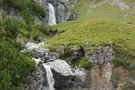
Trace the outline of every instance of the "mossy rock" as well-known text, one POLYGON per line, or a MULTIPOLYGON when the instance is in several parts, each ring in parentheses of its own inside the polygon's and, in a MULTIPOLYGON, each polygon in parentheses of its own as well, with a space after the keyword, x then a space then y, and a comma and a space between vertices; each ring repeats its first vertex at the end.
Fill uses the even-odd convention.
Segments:
POLYGON ((77 66, 81 67, 79 68, 91 69, 93 65, 92 64, 92 63, 88 61, 85 57, 84 57, 80 59, 76 62, 77 66))

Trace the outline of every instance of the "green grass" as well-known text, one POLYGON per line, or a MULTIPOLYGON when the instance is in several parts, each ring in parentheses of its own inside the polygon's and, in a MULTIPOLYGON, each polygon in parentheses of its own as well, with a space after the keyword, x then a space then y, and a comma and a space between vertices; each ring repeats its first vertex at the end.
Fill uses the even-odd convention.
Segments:
POLYGON ((135 42, 133 38, 135 38, 134 34, 135 32, 135 26, 133 25, 126 24, 121 22, 117 20, 107 19, 100 18, 96 19, 88 19, 76 24, 73 24, 71 27, 64 29, 65 32, 61 34, 57 35, 49 40, 48 41, 49 44, 54 45, 58 48, 60 46, 66 44, 76 45, 79 46, 79 44, 83 44, 88 40, 90 40, 91 41, 90 46, 91 46, 98 43, 98 44, 107 43, 111 42, 116 44, 116 45, 130 49, 130 53, 131 51, 135 52, 131 49, 134 49, 135 46, 134 43, 135 42), (127 45, 127 47, 123 46, 126 45, 127 45), (126 44, 129 43, 130 41, 130 44, 126 44), (122 40, 123 42, 120 41, 122 40))
POLYGON ((100 17, 105 18, 109 18, 116 19, 120 19, 130 10, 127 9, 123 10, 119 10, 121 9, 117 6, 112 6, 108 4, 105 4, 97 8, 91 9, 94 10, 90 13, 89 14, 88 16, 92 18, 96 18, 94 17, 98 18, 99 17, 102 18, 100 17))
POLYGON ((62 23, 58 24, 54 26, 50 26, 57 29, 58 29, 59 32, 63 32, 69 28, 72 28, 74 24, 78 24, 85 20, 86 19, 78 19, 80 20, 75 20, 62 23))

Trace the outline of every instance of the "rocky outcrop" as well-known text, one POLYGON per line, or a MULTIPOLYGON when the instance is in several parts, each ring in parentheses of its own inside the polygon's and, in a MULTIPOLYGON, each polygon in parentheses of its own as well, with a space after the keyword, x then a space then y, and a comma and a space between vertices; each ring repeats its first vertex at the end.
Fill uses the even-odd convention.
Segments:
POLYGON ((85 53, 85 56, 88 60, 89 61, 95 64, 103 64, 107 62, 110 62, 113 58, 114 57, 113 52, 112 46, 107 46, 107 47, 96 45, 98 46, 94 47, 96 48, 91 51, 92 53, 91 54, 85 53))
POLYGON ((39 71, 35 70, 36 71, 32 71, 30 75, 28 76, 27 85, 25 85, 24 89, 25 87, 25 90, 40 90, 42 85, 43 80, 42 73, 43 72, 39 71))
MULTIPOLYGON (((63 49, 57 52, 60 52, 58 53, 54 52, 50 52, 49 49, 43 48, 43 43, 36 44, 32 43, 27 43, 25 47, 26 51, 28 50, 30 51, 32 56, 36 63, 36 64, 42 73, 42 81, 38 81, 41 83, 40 86, 42 89, 49 90, 50 86, 49 88, 50 84, 52 89, 53 88, 60 90, 113 90, 113 85, 111 81, 112 71, 112 66, 110 63, 110 62, 113 57, 113 52, 111 46, 106 47, 102 47, 98 46, 94 49, 92 55, 88 57, 90 58, 94 58, 93 61, 97 61, 97 63, 95 63, 90 71, 83 69, 74 68, 72 69, 68 63, 64 60, 58 59, 60 58, 60 54, 62 54, 66 53, 66 50, 67 49, 63 49), (50 78, 52 78, 54 79, 52 82, 50 78), (102 63, 99 61, 102 60, 102 63), (107 61, 104 60, 108 59, 107 60, 107 61), (49 77, 50 76, 52 77, 49 77)), ((67 48, 68 53, 69 51, 73 52, 67 58, 72 61, 72 60, 76 60, 81 58, 85 56, 86 54, 85 55, 86 50, 85 49, 87 45, 90 42, 86 42, 84 46, 80 46, 80 48, 77 48, 75 47, 68 50, 67 48)), ((37 85, 35 86, 38 87, 38 86, 36 82, 31 84, 37 85)), ((32 85, 27 86, 31 88, 34 86, 32 85)), ((89 60, 90 59, 87 59, 91 62, 93 62, 89 60)))
POLYGON ((4 7, 0 7, 0 16, 2 21, 3 16, 2 18, 3 15, 8 18, 15 18, 23 22, 24 23, 25 22, 23 18, 22 17, 21 13, 13 11, 15 10, 11 8, 10 7, 10 12, 7 11, 2 8, 4 7))

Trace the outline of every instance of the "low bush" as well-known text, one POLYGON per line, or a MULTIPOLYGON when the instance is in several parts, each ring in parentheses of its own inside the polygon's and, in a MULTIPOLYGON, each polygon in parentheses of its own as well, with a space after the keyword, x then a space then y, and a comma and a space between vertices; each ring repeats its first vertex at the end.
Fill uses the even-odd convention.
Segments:
POLYGON ((34 21, 35 16, 39 17, 40 19, 45 17, 46 16, 46 12, 45 8, 44 8, 37 3, 33 1, 35 0, 3 0, 5 1, 0 1, 0 6, 3 6, 6 11, 10 12, 9 8, 10 10, 12 8, 22 14, 23 18, 26 22, 28 24, 34 21))
POLYGON ((93 65, 92 64, 92 63, 88 61, 85 57, 82 58, 77 61, 77 66, 81 67, 79 68, 91 69, 93 65))
POLYGON ((25 53, 20 53, 18 49, 13 45, 16 44, 12 42, 12 39, 11 41, 7 39, 8 40, 2 40, 0 43, 0 48, 1 46, 0 53, 0 82, 1 82, 0 86, 0 90, 23 90, 23 84, 26 79, 26 76, 30 73, 34 66, 34 61, 30 59, 29 54, 25 53))

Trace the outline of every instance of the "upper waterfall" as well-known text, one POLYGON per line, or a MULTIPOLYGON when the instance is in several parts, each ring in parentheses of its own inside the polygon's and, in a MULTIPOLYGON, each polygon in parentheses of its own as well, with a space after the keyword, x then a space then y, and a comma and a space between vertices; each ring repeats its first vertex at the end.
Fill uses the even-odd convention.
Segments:
POLYGON ((48 3, 49 15, 49 19, 48 24, 51 25, 55 25, 56 24, 56 20, 54 7, 52 4, 48 3))

